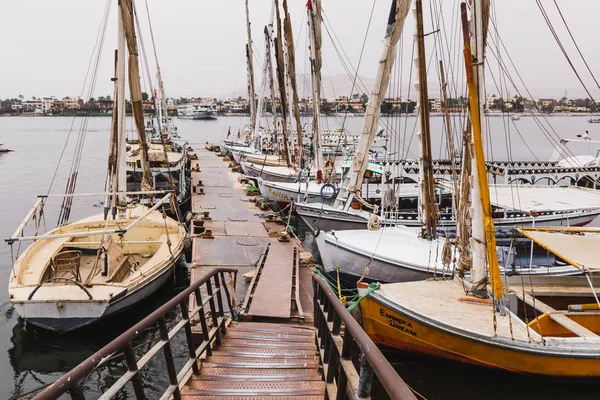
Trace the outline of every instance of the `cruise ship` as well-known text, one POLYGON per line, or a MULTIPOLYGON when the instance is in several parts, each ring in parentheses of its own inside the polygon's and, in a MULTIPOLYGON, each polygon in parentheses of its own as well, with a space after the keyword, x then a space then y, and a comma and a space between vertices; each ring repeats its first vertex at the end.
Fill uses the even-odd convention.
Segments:
POLYGON ((193 102, 191 103, 181 104, 177 106, 177 112, 178 118, 199 120, 206 119, 217 119, 217 107, 216 103, 212 102, 193 102))

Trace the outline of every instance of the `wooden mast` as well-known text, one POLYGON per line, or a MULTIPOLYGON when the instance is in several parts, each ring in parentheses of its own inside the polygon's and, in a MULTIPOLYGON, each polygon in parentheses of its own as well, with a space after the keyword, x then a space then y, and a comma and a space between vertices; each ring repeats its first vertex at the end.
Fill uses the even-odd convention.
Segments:
MULTIPOLYGON (((110 196, 110 202, 108 193, 113 192, 114 193, 118 191, 118 173, 119 151, 119 138, 118 115, 118 68, 119 56, 118 49, 115 49, 114 56, 114 77, 110 79, 112 80, 114 85, 112 116, 108 163, 107 175, 107 179, 105 187, 107 194, 105 198, 104 209, 104 218, 107 219, 109 211, 116 204, 116 195, 110 196)), ((113 208, 113 213, 115 212, 116 208, 113 208)))
POLYGON ((281 20, 278 2, 277 0, 275 2, 277 30, 277 36, 274 40, 277 76, 280 98, 280 102, 282 118, 283 150, 285 160, 288 167, 292 166, 288 144, 287 120, 286 115, 288 111, 285 78, 285 67, 283 49, 283 45, 281 39, 282 35, 281 20))
MULTIPOLYGON (((482 1, 473 3, 475 24, 476 52, 474 56, 471 49, 469 26, 467 16, 466 2, 461 3, 461 15, 463 31, 464 52, 473 138, 473 146, 475 161, 474 175, 479 193, 478 199, 474 196, 472 204, 473 208, 480 204, 481 210, 481 218, 473 218, 473 234, 482 229, 484 234, 483 243, 487 249, 483 262, 475 253, 473 263, 473 290, 475 294, 487 296, 487 275, 485 269, 485 256, 486 254, 489 267, 489 272, 495 301, 500 301, 503 295, 503 290, 496 250, 495 231, 486 170, 481 130, 481 104, 480 100, 483 81, 483 69, 484 59, 483 54, 484 42, 482 1), (475 80, 475 74, 477 74, 477 84, 475 80)), ((482 240, 475 236, 472 245, 482 240)))
POLYGON ((143 113, 142 98, 138 61, 138 52, 134 24, 133 5, 131 0, 121 0, 120 3, 121 12, 123 16, 123 23, 129 56, 128 68, 130 94, 131 98, 132 110, 137 132, 141 157, 142 177, 141 188, 145 191, 151 191, 153 188, 152 179, 148 162, 148 144, 146 139, 143 113))
POLYGON ((422 201, 421 236, 428 238, 432 238, 436 237, 436 232, 437 210, 435 203, 434 181, 432 159, 431 144, 429 102, 428 94, 426 56, 425 54, 422 0, 416 0, 416 15, 418 62, 419 81, 418 85, 419 89, 419 112, 421 132, 419 133, 421 148, 421 174, 421 203, 422 201))
POLYGON ((256 123, 256 119, 255 90, 254 79, 253 56, 252 40, 251 31, 251 26, 249 16, 249 11, 248 0, 245 1, 246 15, 247 36, 246 53, 247 58, 248 82, 248 89, 250 109, 250 125, 253 130, 256 123))
POLYGON ((312 126, 313 136, 312 140, 313 146, 316 174, 315 174, 317 182, 321 184, 324 165, 321 144, 321 134, 319 124, 320 115, 321 83, 321 68, 322 64, 321 51, 322 42, 321 31, 321 7, 320 0, 308 0, 307 7, 309 28, 310 46, 311 79, 312 87, 313 119, 312 126))
POLYGON ((287 5, 287 0, 283 0, 284 22, 284 33, 287 50, 287 71, 292 93, 291 106, 296 125, 298 146, 296 153, 296 162, 300 163, 300 160, 303 156, 303 138, 299 107, 299 99, 297 91, 297 85, 295 63, 295 50, 291 20, 287 5))
POLYGON ((268 26, 265 26, 264 31, 266 47, 265 52, 266 50, 266 61, 268 69, 268 74, 271 102, 272 121, 273 127, 273 135, 276 136, 277 124, 277 117, 276 96, 274 80, 273 68, 272 61, 272 37, 271 33, 272 29, 272 24, 268 26))

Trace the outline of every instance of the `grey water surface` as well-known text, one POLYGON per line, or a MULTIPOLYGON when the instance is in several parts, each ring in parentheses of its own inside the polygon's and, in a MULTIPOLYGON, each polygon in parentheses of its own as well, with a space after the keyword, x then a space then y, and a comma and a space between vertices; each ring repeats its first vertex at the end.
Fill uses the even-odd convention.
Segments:
MULTIPOLYGON (((85 135, 80 136, 83 118, 59 117, 1 117, 0 122, 0 142, 15 152, 0 155, 0 237, 6 238, 10 236, 40 194, 64 192, 69 174, 78 137, 85 138, 77 182, 77 193, 103 192, 107 159, 110 118, 96 117, 88 119, 85 135)), ((189 283, 185 266, 178 269, 176 279, 167 285, 149 301, 143 303, 136 309, 68 335, 57 335, 29 325, 15 313, 9 302, 7 287, 12 268, 10 247, 2 242, 0 246, 0 400, 22 395, 58 378, 170 298, 189 283)), ((589 382, 574 383, 497 373, 446 362, 401 354, 390 354, 390 360, 408 383, 428 399, 531 398, 598 398, 600 386, 589 382)), ((600 139, 600 124, 588 124, 586 117, 548 117, 546 121, 524 116, 518 121, 491 116, 488 120, 487 155, 489 159, 504 160, 509 159, 546 160, 553 154, 553 144, 560 137, 574 138, 587 130, 593 138, 600 139)), ((234 136, 248 121, 242 117, 222 117, 215 121, 175 120, 181 137, 197 147, 221 141, 230 129, 234 136)), ((418 150, 416 137, 418 118, 383 118, 381 125, 386 126, 391 137, 388 150, 399 158, 415 157, 418 150), (408 151, 401 143, 408 144, 408 151)), ((93 397, 108 387, 125 368, 122 361, 118 359, 92 374, 86 385, 93 397)), ((162 357, 158 357, 141 372, 150 398, 168 384, 162 357)), ((442 118, 432 118, 432 138, 434 158, 447 158, 442 118)), ((102 197, 75 199, 71 220, 100 211, 102 197)), ((337 128, 343 124, 349 132, 360 133, 362 117, 348 117, 345 121, 340 118, 323 118, 323 128, 337 128)), ((49 201, 45 224, 49 229, 55 226, 59 200, 49 201)), ((158 334, 151 329, 142 334, 136 343, 142 349, 158 334)), ((595 154, 597 145, 585 142, 577 151, 595 154)), ((310 234, 301 228, 310 250, 316 250, 310 234)), ((455 128, 462 126, 462 118, 454 117, 452 123, 455 128)), ((374 399, 385 398, 378 386, 374 399)), ((123 393, 122 398, 134 398, 133 393, 123 393)), ((132 123, 127 121, 128 131, 133 132, 132 123)), ((175 351, 180 344, 174 343, 175 351)))

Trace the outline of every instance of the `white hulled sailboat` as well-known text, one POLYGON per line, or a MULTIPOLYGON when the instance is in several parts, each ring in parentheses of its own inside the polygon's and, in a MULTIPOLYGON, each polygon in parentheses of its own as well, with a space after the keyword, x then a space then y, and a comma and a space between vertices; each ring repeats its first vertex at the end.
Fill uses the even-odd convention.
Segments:
POLYGON ((5 240, 12 246, 17 245, 9 286, 9 298, 16 311, 30 323, 61 333, 76 329, 133 306, 153 293, 169 279, 182 252, 186 233, 183 225, 166 216, 163 204, 169 202, 173 192, 153 191, 148 160, 148 148, 145 135, 134 24, 134 10, 132 0, 120 0, 119 5, 119 47, 116 53, 115 94, 106 186, 106 194, 74 194, 74 181, 68 181, 66 195, 45 195, 40 197, 12 236, 5 240), (128 61, 129 90, 140 150, 141 191, 127 192, 126 188, 125 79, 126 57, 128 61), (71 204, 75 197, 105 195, 105 212, 68 223, 71 204), (49 197, 63 197, 58 227, 43 234, 41 221, 46 212, 45 207, 49 197), (127 196, 155 196, 161 192, 161 197, 152 208, 134 203, 127 203, 127 196), (24 231, 29 222, 34 222, 35 234, 27 236, 24 231), (32 245, 19 255, 20 242, 33 241, 32 245))

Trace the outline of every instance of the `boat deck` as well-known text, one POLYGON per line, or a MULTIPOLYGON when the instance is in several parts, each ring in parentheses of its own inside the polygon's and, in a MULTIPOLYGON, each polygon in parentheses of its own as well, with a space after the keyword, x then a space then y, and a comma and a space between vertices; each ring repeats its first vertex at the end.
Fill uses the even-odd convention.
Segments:
POLYGON ((496 332, 494 332, 494 316, 492 304, 488 302, 478 302, 472 297, 467 297, 463 288, 459 282, 452 280, 429 280, 423 281, 380 285, 380 289, 376 292, 384 298, 403 308, 408 309, 427 318, 448 326, 482 336, 491 337, 495 336, 524 341, 539 339, 538 335, 531 329, 527 330, 526 325, 518 318, 500 315, 500 313, 495 313, 496 323, 496 332))

